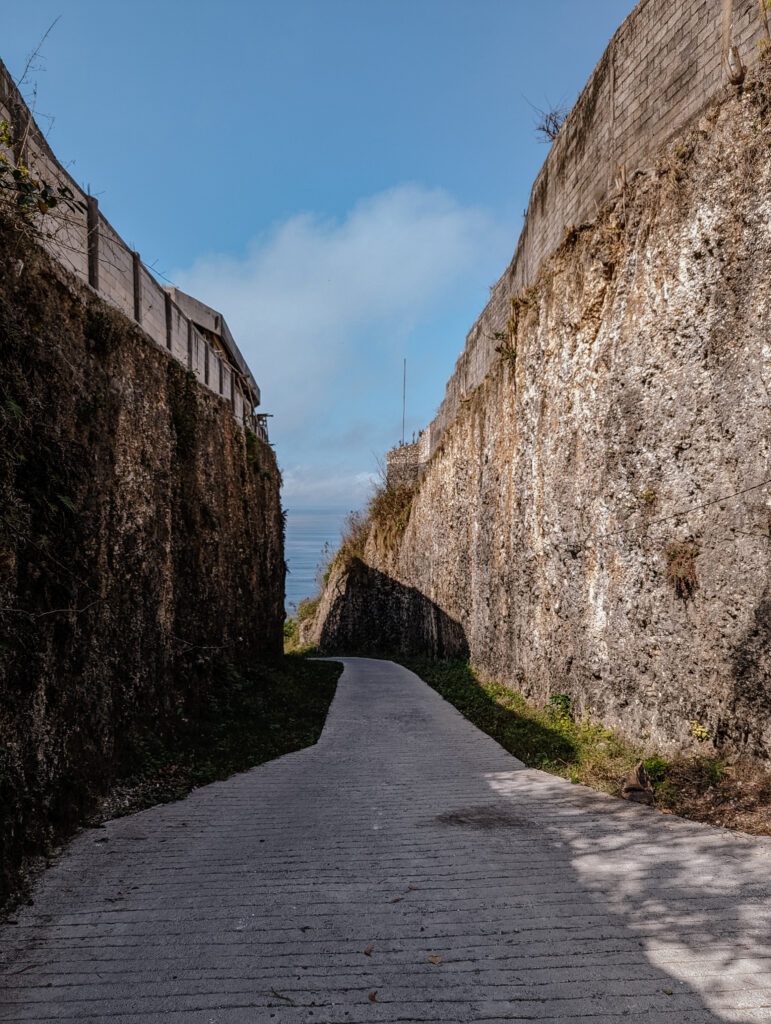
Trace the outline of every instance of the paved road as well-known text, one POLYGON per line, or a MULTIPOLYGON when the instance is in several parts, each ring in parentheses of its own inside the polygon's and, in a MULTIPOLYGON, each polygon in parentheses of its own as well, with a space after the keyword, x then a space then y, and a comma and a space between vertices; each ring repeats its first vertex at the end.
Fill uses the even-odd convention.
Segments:
POLYGON ((523 767, 409 672, 391 663, 349 658, 320 743, 187 797, 80 835, 38 884, 33 905, 0 933, 3 955, 0 1021, 202 1024, 348 1024, 397 1021, 496 1022, 524 1020, 602 1024, 704 1024, 722 1021, 771 1021, 771 841, 743 838, 624 803, 523 767))

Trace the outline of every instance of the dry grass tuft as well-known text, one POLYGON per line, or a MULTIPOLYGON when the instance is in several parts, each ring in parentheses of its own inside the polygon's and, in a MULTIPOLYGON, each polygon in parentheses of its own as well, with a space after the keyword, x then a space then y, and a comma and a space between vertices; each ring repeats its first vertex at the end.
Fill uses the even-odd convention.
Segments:
POLYGON ((366 543, 370 533, 372 524, 369 517, 364 513, 356 511, 351 511, 346 518, 342 532, 342 539, 341 546, 332 562, 332 567, 340 566, 346 569, 350 569, 356 561, 363 560, 366 543))
POLYGON ((692 597, 698 586, 695 564, 695 559, 699 553, 699 549, 693 542, 671 542, 664 551, 664 557, 667 563, 666 578, 673 588, 677 597, 685 601, 692 597))
POLYGON ((376 541, 381 548, 390 551, 396 547, 409 521, 415 490, 412 486, 389 486, 387 483, 376 490, 369 502, 368 513, 374 532, 376 541))

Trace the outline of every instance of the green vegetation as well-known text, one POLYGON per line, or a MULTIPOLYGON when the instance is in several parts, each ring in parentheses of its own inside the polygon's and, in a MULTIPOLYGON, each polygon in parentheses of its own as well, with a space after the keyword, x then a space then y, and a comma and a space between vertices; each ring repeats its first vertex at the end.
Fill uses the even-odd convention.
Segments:
MULTIPOLYGON (((346 518, 342 531, 341 547, 331 560, 328 567, 329 573, 337 566, 347 569, 351 568, 355 562, 363 559, 365 546, 371 529, 371 522, 369 516, 361 512, 351 511, 346 518)), ((324 582, 328 582, 329 576, 325 573, 326 578, 324 582)))
POLYGON ((467 663, 395 657, 417 674, 472 722, 525 764, 620 797, 624 776, 642 759, 654 787, 656 807, 695 820, 736 827, 757 834, 770 834, 771 775, 759 764, 751 762, 729 763, 718 757, 680 755, 670 759, 617 735, 614 731, 588 719, 575 721, 570 695, 554 694, 543 709, 529 704, 521 694, 495 682, 481 682, 467 663))
POLYGON ((130 737, 127 758, 130 770, 117 789, 117 805, 108 800, 108 813, 129 813, 154 804, 181 798, 194 787, 224 778, 292 751, 314 744, 320 736, 342 667, 333 663, 307 660, 293 655, 240 670, 225 661, 214 667, 209 690, 191 705, 177 707, 178 724, 171 737, 161 738, 151 725, 130 737))
MULTIPOLYGON (((329 581, 332 571, 337 568, 348 572, 363 562, 366 545, 371 535, 381 550, 390 551, 397 547, 409 521, 413 501, 417 487, 409 485, 391 486, 385 478, 370 498, 365 512, 351 511, 346 518, 342 531, 340 547, 333 556, 326 548, 315 580, 321 594, 329 581)), ((298 624, 315 613, 319 597, 312 600, 313 608, 301 617, 298 606, 298 624)))
POLYGON ((300 601, 297 610, 297 621, 298 625, 314 616, 318 606, 320 598, 305 598, 300 601))
POLYGON ((300 651, 300 627, 302 623, 314 617, 321 597, 302 599, 297 606, 296 616, 286 618, 284 625, 284 650, 287 655, 300 651))
POLYGON ((259 456, 261 443, 256 434, 247 427, 244 430, 245 439, 246 457, 247 464, 253 471, 257 472, 259 468, 259 456))
POLYGON ((702 724, 697 721, 699 720, 692 720, 690 723, 690 729, 691 735, 701 742, 703 742, 710 738, 709 730, 702 724))
POLYGON ((299 626, 295 618, 287 617, 284 622, 283 630, 284 646, 284 652, 287 654, 295 652, 299 645, 299 626))
POLYGON ((25 140, 16 138, 8 121, 3 119, 0 123, 0 196, 11 203, 26 225, 32 227, 36 225, 36 217, 45 215, 57 206, 62 206, 74 213, 86 213, 86 204, 77 198, 68 186, 50 184, 34 176, 22 158, 13 155, 25 149, 25 140))
POLYGON ((415 489, 412 485, 392 486, 386 483, 375 491, 369 502, 368 514, 378 543, 387 550, 392 550, 397 544, 409 521, 415 489))
POLYGON ((587 720, 574 721, 570 697, 564 694, 553 695, 545 708, 534 708, 521 694, 495 682, 481 682, 467 663, 400 659, 449 701, 467 718, 527 765, 560 775, 573 781, 594 785, 609 792, 620 792, 622 776, 640 759, 640 751, 616 738, 613 732, 587 720))

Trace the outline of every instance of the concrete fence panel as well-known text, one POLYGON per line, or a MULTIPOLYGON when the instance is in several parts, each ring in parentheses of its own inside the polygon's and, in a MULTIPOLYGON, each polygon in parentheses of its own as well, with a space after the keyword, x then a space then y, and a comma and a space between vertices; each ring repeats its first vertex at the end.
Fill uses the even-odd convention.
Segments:
POLYGON ((106 219, 99 213, 98 222, 98 273, 99 291, 124 313, 133 319, 134 315, 134 276, 133 257, 131 252, 106 219))
POLYGON ((143 265, 140 272, 141 292, 141 320, 143 328, 161 347, 168 349, 167 338, 166 304, 165 293, 143 265))
POLYGON ((194 326, 192 329, 192 364, 191 368, 198 378, 199 382, 204 383, 205 359, 207 344, 204 338, 194 326))
POLYGON ((173 356, 186 366, 188 363, 188 320, 175 304, 171 301, 171 343, 170 350, 173 356))
MULTIPOLYGON (((69 211, 64 204, 40 217, 40 240, 56 260, 82 283, 90 285, 104 299, 141 325, 145 333, 179 362, 193 371, 202 384, 229 401, 240 424, 253 413, 239 389, 233 371, 167 291, 163 289, 100 211, 96 199, 85 194, 58 161, 4 65, 0 61, 0 118, 9 121, 16 133, 22 130, 27 141, 23 158, 37 176, 50 185, 69 187, 77 200, 87 205, 89 212, 69 211)), ((190 296, 182 296, 206 328, 229 339, 239 368, 253 390, 255 402, 259 402, 259 391, 220 314, 190 296)), ((15 160, 16 154, 8 153, 9 159, 15 160)))

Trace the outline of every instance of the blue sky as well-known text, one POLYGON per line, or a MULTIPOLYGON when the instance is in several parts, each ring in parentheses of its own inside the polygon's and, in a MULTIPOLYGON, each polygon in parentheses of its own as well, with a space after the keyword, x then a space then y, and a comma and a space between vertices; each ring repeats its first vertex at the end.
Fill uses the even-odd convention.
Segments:
POLYGON ((260 385, 285 483, 285 506, 357 507, 363 503, 377 460, 401 435, 401 358, 408 358, 407 435, 432 419, 467 333, 513 253, 533 180, 547 152, 536 138, 532 106, 572 105, 616 28, 635 4, 628 0, 314 0, 133 1, 43 0, 4 11, 0 56, 17 77, 45 29, 59 15, 30 79, 37 84, 36 110, 57 155, 99 198, 104 214, 150 266, 224 313, 260 385))

